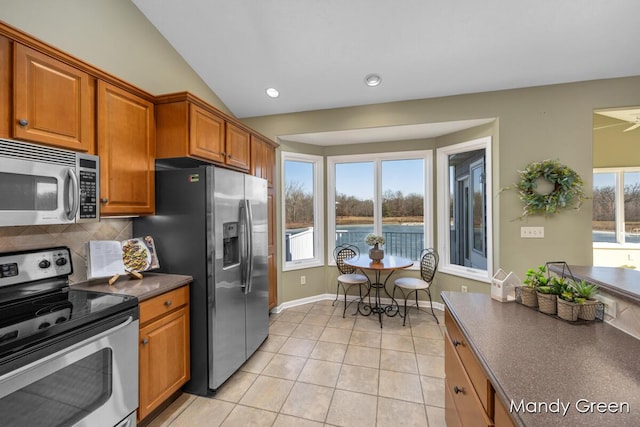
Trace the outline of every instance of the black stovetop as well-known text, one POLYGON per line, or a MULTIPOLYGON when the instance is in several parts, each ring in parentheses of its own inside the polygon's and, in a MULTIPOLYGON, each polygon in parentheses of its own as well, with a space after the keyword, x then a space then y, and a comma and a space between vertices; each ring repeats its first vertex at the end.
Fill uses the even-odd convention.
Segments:
POLYGON ((33 344, 83 326, 137 306, 138 302, 136 298, 132 296, 111 294, 81 290, 77 290, 67 287, 60 289, 11 302, 6 302, 0 305, 0 358, 33 344))

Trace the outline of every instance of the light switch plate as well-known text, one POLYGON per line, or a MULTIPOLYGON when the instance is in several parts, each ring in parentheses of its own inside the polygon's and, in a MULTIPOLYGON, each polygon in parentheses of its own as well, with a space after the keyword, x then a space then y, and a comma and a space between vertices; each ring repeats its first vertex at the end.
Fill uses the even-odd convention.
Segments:
POLYGON ((521 238, 544 238, 544 227, 521 227, 521 238))

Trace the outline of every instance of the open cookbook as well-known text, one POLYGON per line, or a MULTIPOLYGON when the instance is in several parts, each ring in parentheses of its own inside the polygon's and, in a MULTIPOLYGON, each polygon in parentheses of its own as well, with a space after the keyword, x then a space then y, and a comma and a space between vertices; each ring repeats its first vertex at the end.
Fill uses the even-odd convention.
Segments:
POLYGON ((86 247, 87 271, 87 278, 90 279, 112 277, 119 275, 131 274, 138 273, 158 268, 159 264, 152 236, 146 236, 144 237, 138 237, 121 241, 94 240, 87 242, 86 247))

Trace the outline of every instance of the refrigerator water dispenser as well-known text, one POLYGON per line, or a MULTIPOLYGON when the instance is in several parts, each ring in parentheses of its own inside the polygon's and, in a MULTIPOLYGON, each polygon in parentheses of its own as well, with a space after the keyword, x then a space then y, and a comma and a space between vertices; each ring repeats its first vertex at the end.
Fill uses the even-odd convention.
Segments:
POLYGON ((240 263, 240 254, 239 231, 239 222, 228 222, 223 224, 223 269, 240 263))

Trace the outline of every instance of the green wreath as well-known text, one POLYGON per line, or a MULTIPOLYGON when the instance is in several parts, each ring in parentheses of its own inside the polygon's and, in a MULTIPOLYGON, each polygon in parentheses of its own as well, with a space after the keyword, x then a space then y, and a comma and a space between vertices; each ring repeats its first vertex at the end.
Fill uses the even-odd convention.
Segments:
POLYGON ((531 162, 524 170, 519 171, 520 181, 516 186, 519 191, 520 200, 524 202, 523 217, 535 214, 553 215, 559 210, 571 207, 578 209, 587 198, 583 190, 584 183, 581 177, 572 169, 554 160, 545 160, 540 162, 531 162), (547 194, 542 194, 537 191, 538 179, 544 179, 553 185, 553 190, 547 194))

